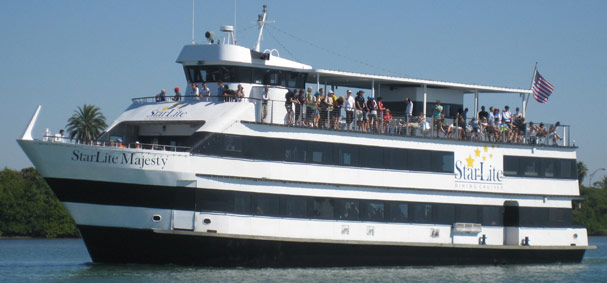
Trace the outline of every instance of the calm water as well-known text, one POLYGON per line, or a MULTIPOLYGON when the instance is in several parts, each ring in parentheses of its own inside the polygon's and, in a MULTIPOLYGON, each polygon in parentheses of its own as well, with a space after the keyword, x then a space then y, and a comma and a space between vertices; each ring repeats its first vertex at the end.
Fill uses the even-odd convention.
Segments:
POLYGON ((587 252, 582 264, 517 266, 421 267, 377 268, 307 268, 285 269, 211 268, 193 267, 141 265, 118 265, 92 264, 82 240, 0 240, 0 282, 55 282, 78 281, 119 282, 125 281, 146 282, 193 281, 200 282, 277 282, 294 281, 317 282, 348 282, 352 281, 383 282, 409 281, 416 282, 494 282, 545 281, 568 281, 603 282, 607 281, 607 237, 591 237, 590 242, 599 248, 587 252))

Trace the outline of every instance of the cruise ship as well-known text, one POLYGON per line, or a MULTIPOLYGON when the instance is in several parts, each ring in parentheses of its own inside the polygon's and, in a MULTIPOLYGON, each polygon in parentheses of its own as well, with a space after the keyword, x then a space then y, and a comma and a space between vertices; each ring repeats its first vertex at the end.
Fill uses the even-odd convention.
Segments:
MULTIPOLYGON (((35 139, 32 133, 40 110, 39 106, 18 143, 73 218, 94 263, 140 263, 218 266, 273 267, 452 265, 476 265, 580 262, 589 246, 586 229, 572 224, 573 201, 580 199, 576 168, 576 149, 564 126, 559 127, 563 139, 555 145, 544 136, 513 141, 487 135, 472 136, 464 127, 456 127, 457 135, 435 135, 431 121, 436 99, 441 101, 446 122, 455 120, 464 103, 464 94, 475 96, 473 113, 479 113, 478 96, 486 93, 512 95, 524 109, 530 90, 320 69, 280 57, 276 50, 259 50, 267 13, 266 6, 258 19, 259 39, 253 49, 235 44, 231 26, 223 26, 224 40, 215 40, 212 33, 207 33, 208 42, 184 46, 176 61, 182 65, 188 86, 181 98, 138 97, 95 141, 65 141, 50 137, 35 139), (354 120, 349 128, 342 108, 333 127, 310 127, 284 105, 288 91, 307 88, 332 90, 344 97, 347 89, 365 91, 365 96, 380 97, 395 117, 383 127, 363 131, 354 120), (416 115, 421 112, 429 123, 404 121, 405 97, 412 99, 416 115), (192 83, 208 85, 210 96, 192 96, 192 83), (226 96, 217 89, 223 85, 234 91, 242 85, 242 96, 226 96)), ((303 119, 310 110, 302 107, 303 119)))

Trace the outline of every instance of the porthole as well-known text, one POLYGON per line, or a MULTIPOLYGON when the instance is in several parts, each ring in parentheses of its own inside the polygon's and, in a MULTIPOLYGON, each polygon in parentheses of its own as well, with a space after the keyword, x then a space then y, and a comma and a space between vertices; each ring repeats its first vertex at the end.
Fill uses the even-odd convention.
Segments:
POLYGON ((209 225, 211 222, 212 221, 208 218, 205 218, 203 221, 203 222, 205 225, 209 225))
POLYGON ((157 222, 161 221, 162 217, 161 216, 156 214, 155 216, 154 214, 152 218, 153 222, 157 222))

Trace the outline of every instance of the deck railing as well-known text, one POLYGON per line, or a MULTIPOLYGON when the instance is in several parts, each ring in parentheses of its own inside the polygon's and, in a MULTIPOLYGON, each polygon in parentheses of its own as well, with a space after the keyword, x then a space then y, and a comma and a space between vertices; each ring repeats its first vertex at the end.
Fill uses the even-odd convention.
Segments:
MULTIPOLYGON (((538 146, 550 146, 575 147, 575 143, 571 139, 571 130, 569 125, 559 125, 554 132, 547 132, 554 124, 546 124, 544 133, 535 134, 529 130, 529 123, 525 124, 525 129, 516 134, 511 128, 504 126, 492 129, 481 125, 478 130, 472 128, 470 121, 472 119, 467 119, 465 125, 459 125, 454 118, 446 118, 441 124, 442 130, 436 131, 434 120, 430 117, 425 117, 421 123, 418 116, 407 117, 399 113, 394 113, 393 118, 388 121, 381 120, 375 125, 370 125, 363 128, 357 121, 355 115, 350 127, 347 127, 345 109, 341 110, 338 115, 337 123, 335 123, 335 113, 327 110, 320 110, 320 117, 317 116, 315 124, 314 114, 309 114, 306 105, 293 104, 291 111, 287 112, 284 100, 273 100, 248 97, 220 96, 206 96, 202 97, 192 96, 183 96, 178 99, 174 96, 166 96, 164 101, 156 101, 157 97, 140 97, 131 99, 135 103, 143 103, 190 102, 212 102, 216 103, 231 102, 237 102, 252 103, 256 105, 257 113, 254 123, 277 124, 292 127, 311 128, 334 131, 346 131, 359 132, 376 135, 401 136, 481 142, 511 144, 524 144, 538 146), (300 107, 299 111, 296 107, 300 107)), ((188 151, 192 148, 169 145, 128 143, 125 147, 167 151, 188 151)), ((109 146, 108 142, 88 142, 96 145, 109 146)), ((48 139, 55 139, 55 136, 49 136, 48 139)))
POLYGON ((140 149, 161 151, 180 152, 187 152, 191 151, 192 147, 170 145, 154 144, 134 142, 128 143, 122 143, 114 140, 110 141, 101 141, 97 140, 93 141, 82 141, 74 139, 70 139, 66 137, 62 137, 57 135, 43 135, 43 141, 51 142, 64 143, 85 145, 96 146, 108 147, 123 148, 140 149))

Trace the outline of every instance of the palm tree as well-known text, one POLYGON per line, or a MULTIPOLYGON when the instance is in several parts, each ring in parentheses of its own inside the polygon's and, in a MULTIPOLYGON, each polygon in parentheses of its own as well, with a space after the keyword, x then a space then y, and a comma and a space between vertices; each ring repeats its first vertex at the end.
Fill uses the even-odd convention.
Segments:
POLYGON ((580 185, 583 183, 583 179, 586 177, 588 169, 584 163, 578 160, 577 165, 578 181, 580 185))
POLYGON ((83 107, 79 107, 72 116, 68 119, 68 123, 66 126, 70 139, 77 138, 75 139, 81 142, 88 142, 96 139, 107 126, 104 115, 101 113, 100 108, 93 105, 85 105, 83 107))

